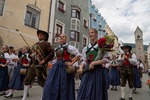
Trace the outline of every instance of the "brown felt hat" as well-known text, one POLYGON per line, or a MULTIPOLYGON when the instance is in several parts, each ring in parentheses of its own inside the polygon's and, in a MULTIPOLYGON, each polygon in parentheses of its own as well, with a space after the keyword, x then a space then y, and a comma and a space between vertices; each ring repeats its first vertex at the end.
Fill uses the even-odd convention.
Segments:
POLYGON ((125 45, 121 47, 122 51, 124 48, 129 48, 129 51, 133 50, 132 49, 132 47, 128 45, 125 45))
POLYGON ((45 36, 45 39, 43 40, 48 41, 49 35, 46 31, 41 30, 37 30, 37 35, 42 34, 45 36))

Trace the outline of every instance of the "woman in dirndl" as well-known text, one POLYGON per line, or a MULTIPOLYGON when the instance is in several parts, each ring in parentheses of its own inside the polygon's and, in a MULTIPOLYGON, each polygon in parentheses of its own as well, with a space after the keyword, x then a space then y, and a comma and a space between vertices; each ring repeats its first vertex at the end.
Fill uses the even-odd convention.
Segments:
POLYGON ((19 61, 17 68, 16 68, 12 77, 9 83, 9 93, 3 97, 8 98, 12 98, 13 96, 14 89, 15 90, 23 90, 24 87, 23 82, 26 75, 27 70, 29 66, 31 60, 29 56, 29 53, 27 53, 27 46, 26 48, 25 46, 21 48, 22 52, 22 54, 20 58, 18 59, 16 59, 16 61, 20 60, 19 61), (23 71, 21 73, 21 70, 25 70, 23 71))
POLYGON ((71 66, 79 59, 81 55, 77 49, 74 46, 68 45, 67 40, 67 36, 65 34, 61 34, 60 37, 60 46, 55 50, 57 58, 57 59, 56 63, 54 63, 51 70, 49 70, 48 76, 46 81, 45 84, 44 89, 43 96, 42 100, 75 100, 75 89, 74 74, 70 73, 67 73, 67 66, 71 66), (74 55, 75 57, 72 59, 71 60, 70 55, 74 55))
POLYGON ((8 88, 9 79, 8 72, 8 67, 7 66, 9 62, 10 58, 9 53, 8 55, 9 49, 7 45, 5 45, 2 47, 2 51, 0 55, 0 96, 7 94, 5 92, 8 88))
POLYGON ((108 52, 105 51, 103 54, 100 54, 98 51, 98 41, 97 43, 98 31, 96 29, 92 28, 91 30, 90 28, 88 35, 89 35, 90 43, 90 44, 83 49, 82 54, 83 61, 82 64, 81 64, 78 72, 81 73, 83 73, 83 75, 81 79, 81 82, 78 93, 77 100, 108 100, 107 85, 107 83, 105 73, 105 68, 101 65, 109 62, 108 58, 109 56, 108 52), (97 56, 98 55, 102 55, 101 58, 101 59, 96 60, 97 56))
POLYGON ((135 65, 134 64, 133 73, 133 87, 134 85, 133 93, 137 94, 135 93, 137 93, 136 89, 139 88, 143 87, 142 86, 142 82, 140 78, 141 78, 140 74, 141 74, 139 70, 142 69, 144 69, 144 66, 140 66, 140 61, 139 59, 135 65))
POLYGON ((110 81, 109 81, 111 86, 112 86, 111 90, 117 90, 117 86, 121 85, 120 84, 120 74, 118 68, 118 61, 117 63, 115 55, 113 55, 111 63, 111 67, 109 75, 110 81))

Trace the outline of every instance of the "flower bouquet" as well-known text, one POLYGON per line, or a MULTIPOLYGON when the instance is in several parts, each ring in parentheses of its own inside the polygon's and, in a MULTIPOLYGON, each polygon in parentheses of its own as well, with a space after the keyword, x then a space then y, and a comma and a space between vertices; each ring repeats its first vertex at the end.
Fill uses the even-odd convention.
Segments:
POLYGON ((148 85, 150 90, 150 81, 150 80, 147 80, 146 85, 148 85))
POLYGON ((110 52, 114 51, 112 49, 114 45, 114 40, 115 40, 113 36, 109 36, 107 35, 101 38, 99 38, 98 43, 99 51, 98 49, 98 54, 95 60, 98 60, 102 58, 104 53, 106 52, 104 51, 110 52))

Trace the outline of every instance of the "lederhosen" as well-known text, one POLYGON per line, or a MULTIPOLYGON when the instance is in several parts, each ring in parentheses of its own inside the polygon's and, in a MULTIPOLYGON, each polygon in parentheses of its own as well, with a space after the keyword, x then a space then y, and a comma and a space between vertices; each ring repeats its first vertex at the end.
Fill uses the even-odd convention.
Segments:
MULTIPOLYGON (((131 65, 128 59, 124 59, 124 60, 121 67, 120 66, 120 71, 121 85, 123 87, 125 87, 126 83, 126 81, 128 81, 129 87, 132 88, 133 88, 133 65, 131 65)), ((128 56, 128 58, 132 58, 132 53, 130 53, 126 56, 128 56)), ((121 57, 123 56, 122 54, 121 57)))
MULTIPOLYGON (((47 73, 46 74, 47 70, 45 66, 45 64, 41 65, 39 65, 39 61, 35 58, 37 57, 33 58, 35 57, 32 58, 32 63, 28 69, 27 75, 26 76, 24 80, 24 84, 27 85, 31 85, 35 77, 36 76, 37 76, 38 84, 42 87, 44 87, 46 79, 46 76, 45 76, 47 73)), ((41 54, 37 55, 36 53, 36 56, 41 57, 41 54)), ((38 45, 38 44, 39 43, 35 44, 38 45)))

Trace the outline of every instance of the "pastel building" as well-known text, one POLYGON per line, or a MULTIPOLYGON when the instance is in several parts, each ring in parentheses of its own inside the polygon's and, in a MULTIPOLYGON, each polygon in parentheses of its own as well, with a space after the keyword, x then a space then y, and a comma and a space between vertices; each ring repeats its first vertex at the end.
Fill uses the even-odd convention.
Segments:
POLYGON ((99 11, 96 7, 92 2, 92 0, 89 0, 90 4, 89 2, 89 6, 90 10, 89 8, 90 12, 90 28, 96 28, 97 29, 99 34, 98 37, 98 38, 102 37, 106 35, 105 26, 106 28, 106 21, 99 11))
POLYGON ((76 47, 77 48, 81 51, 85 45, 86 46, 88 43, 88 38, 89 22, 89 4, 88 0, 53 0, 52 3, 51 17, 50 22, 50 31, 53 35, 51 39, 51 41, 53 44, 53 46, 57 46, 57 45, 59 41, 59 36, 61 33, 65 33, 68 37, 68 43, 76 47))
POLYGON ((3 44, 8 44, 14 45, 16 49, 21 47, 23 46, 27 46, 27 45, 23 40, 19 34, 22 34, 24 38, 27 42, 29 46, 30 46, 36 42, 38 41, 37 35, 36 33, 37 29, 40 29, 48 32, 49 30, 49 18, 50 10, 51 0, 43 0, 45 1, 39 0, 1 0, 0 3, 0 49, 3 44))

